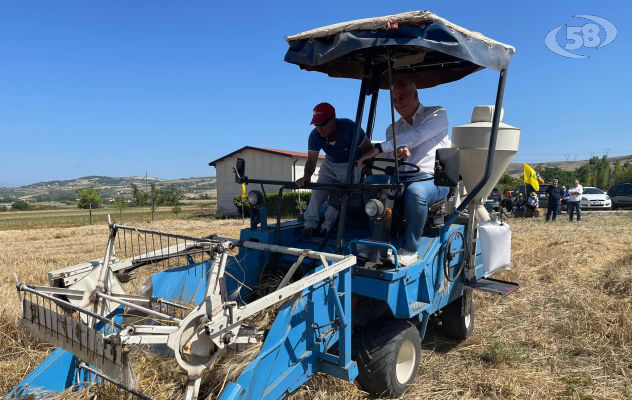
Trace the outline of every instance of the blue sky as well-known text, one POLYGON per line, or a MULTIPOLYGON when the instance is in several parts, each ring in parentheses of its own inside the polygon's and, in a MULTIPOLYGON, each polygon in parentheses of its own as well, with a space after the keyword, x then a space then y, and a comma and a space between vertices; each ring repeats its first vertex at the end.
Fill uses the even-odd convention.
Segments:
MULTIPOLYGON (((462 26, 517 47, 510 67, 505 99, 505 121, 524 130, 517 161, 535 162, 548 160, 583 159, 609 151, 611 155, 632 154, 632 85, 628 73, 632 59, 630 30, 624 19, 632 10, 631 3, 620 1, 560 1, 508 2, 416 1, 270 1, 266 2, 156 1, 34 1, 4 0, 0 6, 0 186, 13 186, 53 179, 66 179, 90 175, 130 176, 146 174, 164 178, 215 175, 207 162, 245 145, 305 151, 312 105, 325 100, 335 105, 339 116, 354 117, 359 82, 325 77, 282 62, 287 48, 284 36, 335 22, 426 8, 462 26), (561 24, 582 25, 590 21, 572 17, 581 14, 596 15, 608 19, 619 29, 616 40, 602 49, 581 49, 575 52, 591 56, 584 59, 563 58, 545 48, 544 35, 561 24)), ((469 121, 474 104, 493 104, 498 73, 484 70, 455 83, 420 92, 423 104, 446 106, 452 127, 469 121)), ((382 137, 389 119, 387 97, 382 94, 376 125, 377 138, 382 137)))

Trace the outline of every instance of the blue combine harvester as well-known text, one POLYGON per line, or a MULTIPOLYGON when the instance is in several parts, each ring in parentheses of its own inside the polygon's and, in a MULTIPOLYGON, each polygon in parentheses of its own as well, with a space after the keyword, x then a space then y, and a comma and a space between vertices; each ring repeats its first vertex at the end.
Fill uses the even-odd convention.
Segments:
POLYGON ((417 261, 408 265, 399 264, 395 242, 406 224, 397 195, 403 189, 397 170, 405 161, 385 158, 372 167, 395 177, 387 184, 353 183, 327 184, 309 183, 306 188, 335 190, 341 197, 329 201, 340 209, 335 237, 305 238, 300 235, 301 221, 282 222, 278 211, 276 223, 269 225, 263 185, 274 185, 280 191, 297 189, 295 183, 248 177, 246 163, 240 158, 234 169, 236 183, 250 185, 250 228, 242 230, 239 240, 216 236, 200 237, 173 234, 112 223, 104 258, 50 272, 48 287, 17 282, 23 313, 22 325, 34 336, 59 347, 7 397, 29 396, 105 385, 117 397, 147 398, 137 386, 129 349, 137 345, 175 360, 188 376, 185 399, 198 399, 201 380, 218 359, 260 345, 258 353, 234 382, 228 383, 218 397, 223 400, 252 399, 281 399, 299 388, 318 371, 353 382, 372 395, 399 397, 416 378, 422 344, 430 318, 439 318, 443 334, 461 340, 471 336, 474 326, 473 289, 508 294, 518 285, 490 278, 497 269, 510 266, 510 228, 492 219, 481 205, 518 149, 519 130, 501 122, 503 93, 513 48, 455 25, 429 12, 411 12, 391 16, 341 23, 288 37, 289 48, 285 60, 303 69, 361 81, 355 125, 362 126, 366 97, 371 96, 365 132, 372 135, 379 90, 390 89, 394 74, 406 74, 421 89, 455 81, 486 67, 500 73, 495 106, 476 106, 471 124, 454 127, 451 148, 437 151, 434 181, 452 189, 446 201, 431 207, 417 261), (274 314, 272 325, 262 328, 256 323, 262 312, 274 314), (137 294, 128 294, 135 280, 147 279, 137 294))

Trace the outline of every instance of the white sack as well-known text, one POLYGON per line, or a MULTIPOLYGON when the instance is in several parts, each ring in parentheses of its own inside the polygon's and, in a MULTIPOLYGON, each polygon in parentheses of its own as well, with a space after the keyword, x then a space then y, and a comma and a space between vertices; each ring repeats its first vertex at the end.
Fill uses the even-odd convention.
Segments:
POLYGON ((479 226, 478 230, 480 243, 481 255, 486 278, 492 275, 499 269, 510 269, 511 255, 511 231, 509 225, 505 223, 501 224, 493 221, 489 221, 479 226))

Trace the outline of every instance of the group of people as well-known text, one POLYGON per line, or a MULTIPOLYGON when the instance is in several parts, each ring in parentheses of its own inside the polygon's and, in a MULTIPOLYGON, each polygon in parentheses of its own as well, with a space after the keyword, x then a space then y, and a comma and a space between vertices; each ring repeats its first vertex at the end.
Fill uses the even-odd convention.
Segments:
MULTIPOLYGON (((545 194, 548 200, 547 209, 545 220, 547 222, 551 220, 555 222, 560 211, 562 199, 567 201, 567 210, 569 221, 573 221, 574 214, 577 222, 581 221, 581 208, 580 204, 583 188, 578 179, 575 179, 573 188, 567 189, 565 186, 559 187, 559 181, 555 178, 550 186, 546 189, 545 194)), ((519 193, 517 198, 512 207, 513 216, 520 210, 524 216, 530 210, 531 218, 535 217, 535 211, 539 206, 539 200, 537 192, 533 190, 526 200, 523 194, 519 193)))
POLYGON ((580 203, 583 191, 583 188, 578 179, 574 179, 574 186, 568 190, 565 186, 559 187, 559 181, 554 178, 552 185, 547 188, 546 195, 548 198, 548 204, 546 217, 546 221, 555 220, 561 209, 561 203, 562 199, 567 200, 567 210, 569 221, 572 221, 575 213, 577 222, 581 221, 581 208, 580 203))
MULTIPOLYGON (((408 222, 398 253, 398 261, 403 264, 410 264, 418 258, 418 250, 428 211, 429 206, 445 198, 450 188, 437 186, 430 180, 419 180, 429 177, 434 173, 435 153, 438 148, 449 147, 447 111, 441 107, 429 107, 421 104, 415 83, 411 79, 403 78, 395 81, 392 88, 394 106, 401 118, 386 129, 386 141, 374 144, 354 122, 348 119, 336 117, 335 109, 330 103, 321 103, 314 108, 311 123, 315 127, 308 136, 308 157, 304 171, 304 176, 296 181, 298 187, 302 187, 311 180, 316 168, 320 150, 324 151, 326 157, 319 170, 317 183, 345 183, 350 162, 354 163, 353 182, 358 182, 365 161, 384 153, 386 157, 392 156, 395 149, 398 157, 406 157, 407 161, 420 167, 416 177, 408 173, 406 178, 401 178, 406 188, 403 192, 404 216, 408 222), (355 152, 355 158, 351 160, 353 136, 357 128, 359 132, 358 146, 355 152), (393 128, 396 132, 397 149, 394 148, 393 128)), ((313 190, 311 198, 304 215, 304 228, 301 233, 306 237, 328 232, 335 226, 339 211, 331 206, 326 209, 323 223, 320 225, 320 209, 329 196, 328 190, 313 190)), ((391 177, 384 175, 373 175, 366 178, 365 183, 387 183, 391 177)))
POLYGON ((535 211, 539 206, 539 199, 536 192, 534 191, 525 199, 524 193, 519 193, 518 196, 512 206, 512 215, 516 216, 519 210, 523 215, 527 215, 527 211, 529 211, 532 219, 535 215, 535 211))
MULTIPOLYGON (((295 182, 299 188, 312 181, 321 149, 326 155, 318 174, 317 183, 346 183, 349 163, 353 163, 352 182, 359 182, 364 162, 383 153, 390 158, 395 150, 398 157, 406 157, 407 161, 419 167, 419 172, 402 178, 405 188, 402 194, 406 221, 406 229, 398 253, 398 261, 408 265, 416 260, 429 206, 444 199, 450 188, 437 186, 429 178, 434 173, 435 153, 437 149, 449 147, 447 111, 443 108, 425 106, 420 103, 418 91, 413 81, 405 78, 396 80, 392 88, 395 109, 401 118, 386 128, 386 141, 373 144, 362 129, 349 119, 337 117, 335 109, 330 103, 320 103, 314 108, 311 123, 314 127, 308 137, 308 156, 303 176, 295 182), (356 129, 359 134, 355 153, 352 148, 356 129), (398 148, 394 148, 393 132, 395 128, 398 148), (351 160, 351 153, 356 154, 351 160)), ((329 190, 314 190, 304 216, 304 228, 300 234, 309 237, 326 233, 335 227, 339 212, 337 208, 330 206, 325 211, 324 220, 321 225, 320 209, 329 196, 329 190)), ((568 195, 569 220, 576 213, 578 222, 581 218, 580 201, 582 188, 577 179, 567 194, 558 185, 558 180, 554 180, 552 185, 547 189, 548 205, 546 220, 556 220, 562 199, 568 195)), ((538 194, 534 192, 525 198, 521 193, 513 207, 514 212, 532 210, 532 215, 539 206, 538 194)), ((365 183, 385 183, 392 181, 392 177, 384 175, 372 175, 366 178, 365 183)))

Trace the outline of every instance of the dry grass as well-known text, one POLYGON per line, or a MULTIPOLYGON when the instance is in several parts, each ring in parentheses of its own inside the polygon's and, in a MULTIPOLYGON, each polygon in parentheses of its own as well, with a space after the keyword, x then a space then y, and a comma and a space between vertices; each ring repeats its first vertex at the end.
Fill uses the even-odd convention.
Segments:
MULTIPOLYGON (((424 345, 420 376, 404 397, 424 399, 480 398, 583 399, 632 399, 632 213, 586 213, 582 224, 571 224, 565 221, 548 224, 539 221, 521 220, 509 221, 513 231, 513 270, 502 273, 500 277, 519 282, 522 289, 505 298, 476 294, 475 301, 477 314, 475 335, 461 344, 448 341, 430 331, 424 345)), ((0 231, 0 294, 5 300, 0 306, 0 391, 7 392, 45 357, 47 349, 15 328, 18 310, 11 272, 18 271, 22 278, 34 283, 45 283, 46 272, 59 266, 77 263, 102 254, 106 239, 106 229, 103 225, 77 228, 0 231)), ((297 400, 334 400, 367 397, 353 384, 318 375, 290 398, 297 400)), ((143 363, 159 366, 153 370, 143 370, 142 382, 150 382, 151 394, 161 398, 174 398, 183 387, 182 374, 160 360, 146 358, 143 363), (171 385, 166 391, 160 385, 171 385)), ((158 221, 152 227, 200 236, 215 233, 236 238, 242 225, 239 221, 180 221, 158 221)), ((206 378, 216 384, 223 383, 225 375, 237 376, 236 364, 222 360, 222 377, 206 378)), ((142 353, 137 357, 152 357, 142 353)))
MULTIPOLYGON (((20 211, 13 211, 0 213, 0 230, 14 230, 44 228, 76 227, 89 224, 89 211, 74 207, 50 210, 20 211)), ((107 224, 109 213, 115 222, 124 223, 134 223, 151 221, 151 212, 147 207, 137 208, 128 208, 121 214, 112 207, 106 207, 93 210, 93 225, 107 224)), ((156 221, 160 220, 182 218, 189 218, 203 206, 208 208, 211 204, 207 202, 208 205, 192 204, 185 204, 181 206, 181 211, 177 216, 173 214, 171 207, 157 207, 154 217, 156 221)))

